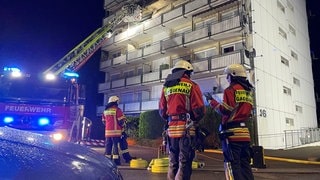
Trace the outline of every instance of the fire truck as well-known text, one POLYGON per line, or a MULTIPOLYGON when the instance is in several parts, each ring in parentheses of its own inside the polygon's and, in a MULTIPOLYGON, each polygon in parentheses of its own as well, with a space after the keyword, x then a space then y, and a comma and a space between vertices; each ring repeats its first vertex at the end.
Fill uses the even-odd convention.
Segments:
POLYGON ((141 8, 138 4, 128 3, 113 17, 103 27, 99 28, 53 65, 43 72, 41 78, 36 78, 29 74, 24 74, 16 68, 7 67, 3 69, 0 78, 0 126, 8 126, 20 129, 48 133, 56 139, 63 139, 75 142, 81 142, 88 137, 91 123, 90 119, 84 117, 84 107, 83 102, 85 98, 81 94, 81 85, 77 83, 77 72, 104 43, 111 36, 114 29, 121 22, 137 21, 141 20, 141 8), (58 79, 60 83, 43 81, 44 77, 48 80, 58 79))

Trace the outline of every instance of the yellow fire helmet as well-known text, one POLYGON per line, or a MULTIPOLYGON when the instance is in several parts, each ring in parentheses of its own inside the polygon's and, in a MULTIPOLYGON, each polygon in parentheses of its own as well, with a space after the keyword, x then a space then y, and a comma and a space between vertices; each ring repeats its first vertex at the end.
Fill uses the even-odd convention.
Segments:
POLYGON ((230 74, 231 76, 240 77, 244 77, 246 78, 247 76, 246 71, 243 65, 239 64, 232 64, 228 66, 227 66, 224 71, 224 74, 230 74))
POLYGON ((119 99, 120 100, 118 96, 113 96, 109 97, 108 103, 115 102, 119 103, 119 99))
POLYGON ((193 67, 192 64, 185 60, 179 60, 175 65, 173 69, 181 68, 184 69, 191 71, 193 71, 193 67))

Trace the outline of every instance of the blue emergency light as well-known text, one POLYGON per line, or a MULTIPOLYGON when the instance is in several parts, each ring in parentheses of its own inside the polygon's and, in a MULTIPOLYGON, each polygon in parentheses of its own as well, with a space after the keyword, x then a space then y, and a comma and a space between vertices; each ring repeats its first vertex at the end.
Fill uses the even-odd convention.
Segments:
POLYGON ((3 120, 4 123, 7 124, 12 123, 14 120, 14 118, 10 116, 5 116, 3 120))
POLYGON ((41 126, 45 126, 49 124, 50 122, 50 120, 49 119, 45 117, 42 117, 38 119, 38 125, 41 126))
POLYGON ((74 72, 64 72, 64 74, 63 74, 65 78, 71 79, 74 78, 78 78, 79 76, 80 75, 74 72))

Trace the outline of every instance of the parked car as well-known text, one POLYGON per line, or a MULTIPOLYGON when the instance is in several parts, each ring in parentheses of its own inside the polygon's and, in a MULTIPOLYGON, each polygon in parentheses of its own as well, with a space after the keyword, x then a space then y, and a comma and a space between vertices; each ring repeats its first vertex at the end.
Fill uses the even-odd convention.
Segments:
POLYGON ((52 179, 57 180, 65 180, 80 179, 89 180, 93 179, 106 180, 121 180, 123 179, 116 165, 109 159, 87 147, 65 141, 56 141, 51 137, 44 135, 16 129, 8 127, 0 127, 0 179, 30 179, 34 180, 39 179, 43 180, 44 179, 48 180, 52 179))

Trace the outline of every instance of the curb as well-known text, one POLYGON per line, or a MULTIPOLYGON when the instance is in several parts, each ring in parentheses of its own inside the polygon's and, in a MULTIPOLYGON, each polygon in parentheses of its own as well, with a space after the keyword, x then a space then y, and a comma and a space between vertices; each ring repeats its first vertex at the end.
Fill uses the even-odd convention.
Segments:
MULTIPOLYGON (((265 159, 270 160, 280 161, 294 163, 307 164, 316 165, 320 165, 320 162, 314 161, 304 160, 300 160, 287 158, 283 158, 268 156, 264 156, 265 159)), ((220 150, 215 150, 207 149, 203 151, 206 152, 215 153, 222 154, 222 151, 220 150)))

